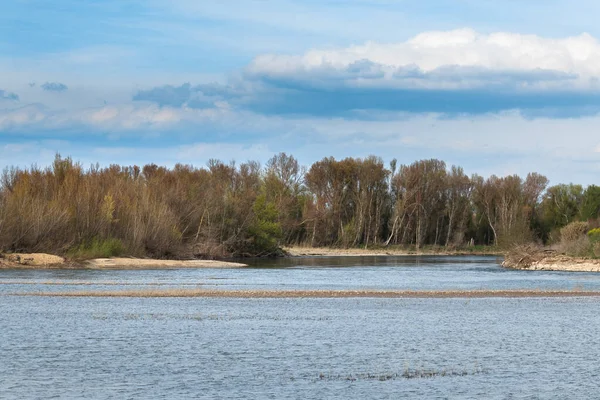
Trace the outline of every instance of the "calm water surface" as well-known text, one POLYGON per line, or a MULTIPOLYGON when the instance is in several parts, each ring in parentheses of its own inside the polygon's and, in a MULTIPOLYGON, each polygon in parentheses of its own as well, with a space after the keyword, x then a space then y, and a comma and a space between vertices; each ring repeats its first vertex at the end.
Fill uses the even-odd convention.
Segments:
POLYGON ((253 262, 255 268, 236 270, 52 271, 0 271, 0 399, 90 398, 95 399, 157 398, 172 399, 204 398, 291 399, 452 398, 542 399, 595 398, 600 392, 598 361, 600 357, 600 298, 505 299, 267 299, 149 298, 83 298, 12 296, 11 293, 99 289, 108 290, 154 287, 181 287, 293 289, 351 289, 355 288, 431 290, 438 289, 581 289, 600 290, 600 275, 581 273, 533 272, 503 270, 494 257, 366 257, 358 258, 304 258, 253 262), (428 378, 419 376, 424 371, 438 375, 428 378))

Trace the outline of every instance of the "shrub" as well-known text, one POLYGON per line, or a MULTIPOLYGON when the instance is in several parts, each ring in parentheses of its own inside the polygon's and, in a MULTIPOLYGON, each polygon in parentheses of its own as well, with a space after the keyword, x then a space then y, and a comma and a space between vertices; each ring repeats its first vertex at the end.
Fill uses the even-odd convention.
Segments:
POLYGON ((561 241, 562 243, 575 241, 579 239, 586 234, 588 230, 588 226, 587 222, 577 221, 576 222, 572 222, 564 227, 560 230, 561 236, 561 241))
POLYGON ((88 242, 80 245, 72 249, 68 252, 69 257, 76 259, 81 259, 104 258, 115 257, 123 254, 124 250, 124 244, 118 239, 113 238, 101 239, 96 238, 88 242))
POLYGON ((561 239, 558 246, 558 250, 561 252, 571 256, 582 257, 588 257, 593 255, 593 253, 590 239, 586 234, 588 230, 587 222, 576 221, 569 224, 561 229, 561 239))
POLYGON ((588 257, 592 255, 592 247, 589 238, 584 235, 574 240, 566 242, 562 240, 559 246, 559 251, 567 255, 575 257, 588 257))

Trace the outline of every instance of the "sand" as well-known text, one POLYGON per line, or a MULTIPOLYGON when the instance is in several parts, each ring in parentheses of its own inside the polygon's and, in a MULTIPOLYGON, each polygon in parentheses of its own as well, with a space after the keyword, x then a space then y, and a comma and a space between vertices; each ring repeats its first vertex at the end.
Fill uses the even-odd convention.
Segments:
POLYGON ((65 259, 61 257, 54 255, 42 253, 13 253, 9 254, 0 254, 0 268, 40 268, 59 267, 65 264, 65 259))
POLYGON ((246 264, 231 262, 208 260, 166 260, 131 258, 102 258, 79 262, 68 262, 63 258, 58 256, 42 253, 13 253, 9 254, 2 254, 0 258, 0 269, 44 269, 48 268, 63 269, 148 269, 171 268, 237 268, 246 267, 246 264))
POLYGON ((530 266, 523 268, 527 270, 550 271, 560 271, 583 272, 600 272, 600 260, 568 257, 564 256, 545 257, 541 260, 533 262, 530 266))
POLYGON ((144 289, 142 290, 98 291, 39 292, 29 293, 15 293, 14 295, 21 295, 60 297, 135 297, 150 298, 173 297, 226 298, 441 298, 533 298, 556 297, 600 297, 600 292, 596 291, 568 290, 564 291, 556 290, 549 291, 543 290, 474 290, 434 291, 411 291, 403 290, 399 291, 355 290, 221 290, 199 289, 144 289))

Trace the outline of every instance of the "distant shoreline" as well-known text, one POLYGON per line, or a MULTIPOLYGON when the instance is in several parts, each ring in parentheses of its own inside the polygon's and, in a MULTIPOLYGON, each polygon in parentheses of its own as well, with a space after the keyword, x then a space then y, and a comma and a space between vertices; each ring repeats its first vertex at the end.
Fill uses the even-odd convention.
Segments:
POLYGON ((352 256, 356 257, 367 256, 394 256, 429 255, 454 256, 472 255, 493 256, 503 256, 504 253, 500 251, 481 251, 477 250, 471 251, 467 251, 463 249, 459 250, 453 250, 442 247, 434 249, 430 248, 425 248, 418 250, 420 251, 395 248, 377 248, 373 249, 355 248, 346 248, 306 247, 295 246, 293 247, 286 247, 282 249, 292 257, 299 257, 322 256, 339 257, 352 256))
MULTIPOLYGON (((42 253, 17 253, 13 254, 3 254, 0 258, 0 269, 126 269, 199 268, 238 268, 249 267, 243 263, 221 260, 205 260, 201 259, 183 260, 173 260, 129 257, 101 258, 86 260, 68 260, 59 256, 42 253)), ((448 250, 441 248, 435 250, 428 248, 416 251, 394 248, 380 248, 372 249, 350 248, 346 249, 315 247, 289 247, 283 249, 289 257, 350 257, 373 256, 405 256, 426 255, 449 256, 476 255, 503 256, 501 252, 480 251, 448 250)))
POLYGON ((240 268, 247 267, 247 264, 226 261, 210 260, 170 260, 154 259, 132 258, 102 258, 89 260, 85 262, 86 267, 92 269, 137 269, 168 268, 240 268))

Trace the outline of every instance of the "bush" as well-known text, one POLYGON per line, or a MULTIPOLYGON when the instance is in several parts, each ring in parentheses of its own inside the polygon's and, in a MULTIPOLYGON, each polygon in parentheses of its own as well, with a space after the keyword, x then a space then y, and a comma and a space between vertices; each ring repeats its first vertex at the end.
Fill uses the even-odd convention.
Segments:
POLYGON ((119 240, 114 238, 100 239, 95 238, 91 241, 80 245, 72 249, 68 252, 68 256, 75 259, 109 258, 122 255, 124 251, 124 244, 119 240))
POLYGON ((581 257, 586 257, 593 256, 593 251, 590 239, 586 234, 588 231, 588 226, 587 222, 576 221, 569 224, 561 229, 561 238, 558 247, 559 251, 570 256, 581 257))
POLYGON ((559 251, 567 255, 575 257, 588 257, 592 256, 592 248, 591 243, 588 237, 584 236, 580 236, 579 238, 568 242, 562 241, 559 246, 559 251))
POLYGON ((588 230, 588 226, 587 222, 577 221, 569 224, 564 227, 560 230, 561 236, 561 241, 562 243, 575 241, 579 239, 586 234, 588 230))

